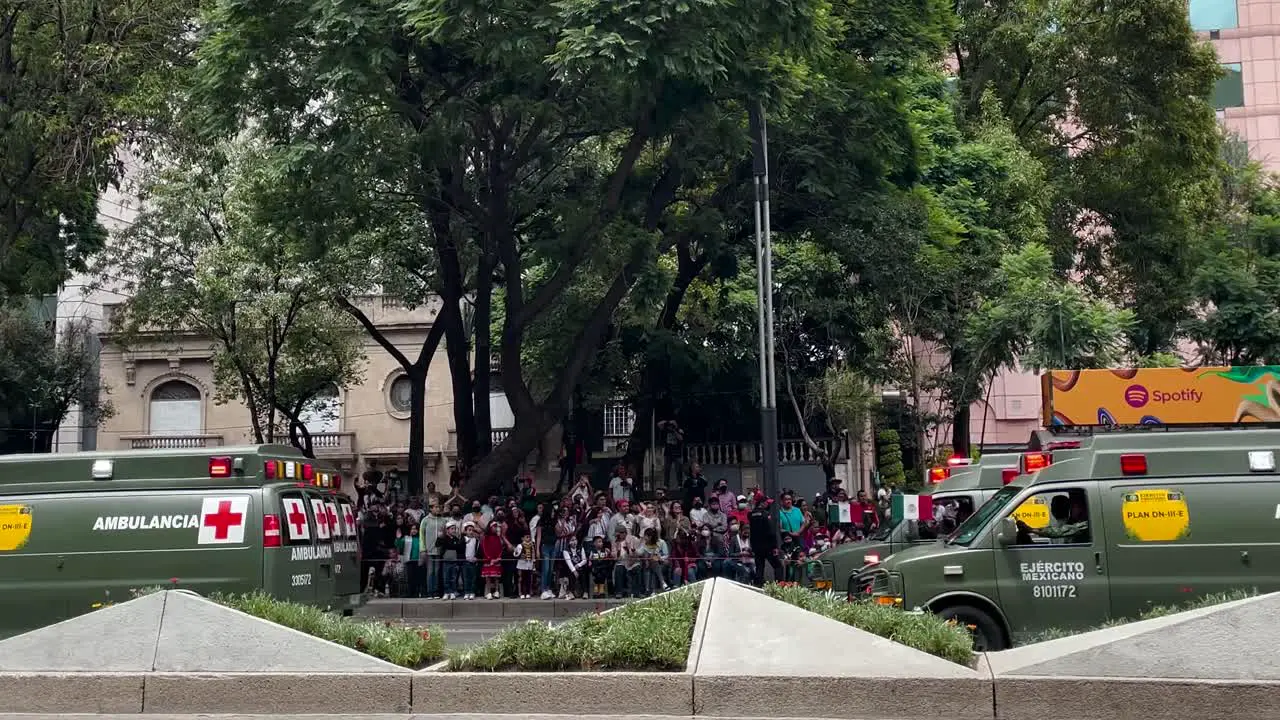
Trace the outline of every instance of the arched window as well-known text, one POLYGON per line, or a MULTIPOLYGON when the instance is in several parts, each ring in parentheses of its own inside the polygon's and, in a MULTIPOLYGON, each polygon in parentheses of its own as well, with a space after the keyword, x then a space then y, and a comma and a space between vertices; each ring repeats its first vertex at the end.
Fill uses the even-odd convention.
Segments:
POLYGON ((310 434, 335 433, 340 431, 342 412, 342 405, 339 390, 335 385, 331 384, 318 393, 303 409, 300 418, 310 434))
POLYGON ((197 435, 203 432, 202 401, 199 390, 189 383, 178 380, 170 380, 158 386, 152 391, 149 404, 149 432, 153 435, 197 435))
POLYGON ((402 413, 410 413, 412 406, 412 383, 407 375, 401 374, 394 379, 390 385, 389 390, 389 399, 391 407, 396 411, 402 413))

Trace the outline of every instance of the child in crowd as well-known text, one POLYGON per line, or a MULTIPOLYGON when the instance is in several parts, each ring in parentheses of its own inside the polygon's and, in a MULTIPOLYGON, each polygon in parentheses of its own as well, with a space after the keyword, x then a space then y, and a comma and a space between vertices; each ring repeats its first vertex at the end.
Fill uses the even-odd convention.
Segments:
POLYGON ((480 540, 476 526, 469 522, 464 525, 465 545, 464 558, 462 563, 461 584, 465 599, 470 600, 475 599, 475 592, 477 581, 477 562, 479 554, 480 540))
POLYGON ((501 565, 503 549, 503 539, 500 534, 500 525, 497 521, 489 523, 487 531, 481 542, 481 552, 483 559, 483 565, 481 575, 485 582, 485 598, 490 599, 496 599, 500 598, 499 588, 502 575, 502 569, 501 565))
POLYGON ((608 597, 608 586, 613 566, 610 549, 605 545, 605 539, 602 534, 595 534, 589 558, 590 569, 592 580, 592 597, 608 597))
POLYGON ((588 559, 584 550, 580 545, 576 536, 569 539, 569 545, 562 554, 566 565, 566 570, 562 580, 561 599, 569 599, 579 597, 586 597, 588 573, 587 569, 588 559))
POLYGON ((531 535, 526 533, 522 538, 520 543, 513 549, 513 554, 517 559, 516 566, 518 577, 518 584, 517 591, 522 599, 529 599, 533 591, 534 545, 531 535))

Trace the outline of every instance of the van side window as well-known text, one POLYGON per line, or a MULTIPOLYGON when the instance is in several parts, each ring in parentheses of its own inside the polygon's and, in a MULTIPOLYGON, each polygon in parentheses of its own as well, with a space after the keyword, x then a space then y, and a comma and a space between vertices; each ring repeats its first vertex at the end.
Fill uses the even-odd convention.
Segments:
POLYGON ((1090 544, 1092 540, 1086 490, 1080 488, 1053 490, 1035 494, 1018 506, 1011 515, 1017 520, 1018 530, 1016 544, 1020 546, 1069 545, 1090 544))
POLYGON ((307 508, 308 504, 302 493, 282 493, 280 497, 280 522, 283 529, 283 535, 286 545, 302 545, 311 544, 313 536, 307 508))
POLYGON ((962 495, 935 499, 933 506, 933 520, 919 523, 918 531, 920 540, 934 540, 948 535, 975 511, 972 497, 962 495))

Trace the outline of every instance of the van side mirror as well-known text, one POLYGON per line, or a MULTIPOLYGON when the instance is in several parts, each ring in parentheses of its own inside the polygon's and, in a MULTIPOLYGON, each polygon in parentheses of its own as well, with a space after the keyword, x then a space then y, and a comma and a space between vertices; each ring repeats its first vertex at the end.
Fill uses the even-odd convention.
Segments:
POLYGON ((996 543, 1002 547, 1007 547, 1016 544, 1017 534, 1018 531, 1016 518, 1010 516, 1002 519, 996 533, 996 543))

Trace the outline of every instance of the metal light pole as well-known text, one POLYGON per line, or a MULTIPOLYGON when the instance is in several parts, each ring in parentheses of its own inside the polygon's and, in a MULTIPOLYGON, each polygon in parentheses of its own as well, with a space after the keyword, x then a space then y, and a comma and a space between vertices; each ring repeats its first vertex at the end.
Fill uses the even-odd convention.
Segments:
POLYGON ((775 497, 779 491, 777 474, 778 456, 776 389, 772 267, 772 250, 770 226, 767 122, 761 102, 753 101, 749 108, 749 124, 753 147, 753 164, 755 195, 755 223, 757 271, 757 308, 761 405, 761 416, 763 467, 762 487, 767 496, 775 497))

